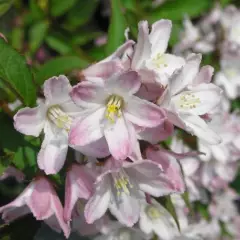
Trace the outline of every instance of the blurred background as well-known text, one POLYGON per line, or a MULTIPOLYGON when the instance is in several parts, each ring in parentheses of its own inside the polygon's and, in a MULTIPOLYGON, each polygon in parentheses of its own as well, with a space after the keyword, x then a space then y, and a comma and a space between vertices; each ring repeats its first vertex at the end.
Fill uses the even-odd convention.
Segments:
MULTIPOLYGON (((162 18, 173 20, 173 27, 169 47, 170 51, 179 40, 179 36, 183 28, 183 20, 187 15, 195 23, 207 14, 217 3, 223 7, 229 4, 240 6, 239 0, 149 0, 22 0, 0 0, 0 35, 14 48, 25 57, 33 72, 35 85, 38 89, 47 78, 61 74, 67 74, 73 82, 79 80, 81 76, 81 69, 106 57, 125 41, 124 31, 128 26, 130 30, 130 37, 135 41, 137 37, 137 25, 140 20, 148 20, 150 24, 162 18)), ((29 137, 24 137, 15 131, 8 115, 12 114, 9 109, 17 109, 19 105, 16 96, 0 82, 0 168, 1 175, 10 161, 19 169, 23 170, 26 176, 24 181, 18 184, 16 179, 9 178, 0 180, 0 205, 6 204, 18 195, 35 174, 36 168, 36 155, 39 149, 40 140, 29 137)), ((57 240, 64 239, 63 236, 54 232, 42 222, 38 222, 31 216, 27 216, 9 225, 0 222, 0 240, 32 240, 45 240, 52 239, 57 240)), ((203 55, 203 63, 212 65, 219 71, 219 59, 212 53, 203 55)), ((232 110, 240 108, 240 102, 238 97, 232 101, 232 110)), ((240 193, 240 176, 231 185, 240 193)), ((61 175, 52 176, 53 180, 60 185, 63 181, 61 175)), ((69 240, 85 239, 76 234, 72 234, 69 240)), ((58 188, 60 195, 63 191, 58 188)))

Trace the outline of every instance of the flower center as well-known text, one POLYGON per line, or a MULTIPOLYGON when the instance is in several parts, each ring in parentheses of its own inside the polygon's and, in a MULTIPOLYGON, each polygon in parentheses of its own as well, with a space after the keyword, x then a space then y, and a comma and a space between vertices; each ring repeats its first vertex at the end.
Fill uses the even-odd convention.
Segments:
POLYGON ((183 110, 187 110, 191 109, 196 108, 197 105, 201 103, 200 98, 197 98, 194 94, 190 93, 186 93, 180 96, 179 104, 180 108, 185 109, 183 110))
POLYGON ((237 71, 236 70, 232 68, 229 68, 225 70, 225 74, 228 78, 232 79, 230 78, 233 78, 237 76, 237 71))
POLYGON ((70 127, 72 122, 72 118, 67 114, 63 111, 62 110, 59 105, 54 105, 50 107, 49 108, 47 112, 47 116, 50 121, 55 124, 58 128, 63 129, 64 129, 68 132, 70 131, 70 127))
POLYGON ((165 55, 165 54, 158 53, 152 60, 152 63, 159 69, 166 67, 168 67, 167 61, 165 55))
POLYGON ((130 231, 127 229, 124 228, 120 230, 119 233, 119 238, 117 239, 122 240, 131 240, 132 239, 130 231))
POLYGON ((161 217, 161 213, 157 207, 150 205, 152 206, 147 206, 145 210, 145 211, 147 215, 150 219, 151 220, 155 220, 160 218, 161 217))
POLYGON ((111 95, 107 100, 106 112, 105 117, 112 123, 114 123, 116 118, 117 117, 121 117, 122 113, 121 112, 122 107, 123 109, 124 102, 123 98, 117 95, 111 95))
POLYGON ((131 188, 134 186, 130 183, 129 178, 124 172, 120 172, 118 173, 117 173, 113 175, 114 183, 114 187, 115 187, 117 191, 117 195, 119 196, 123 193, 128 194, 126 195, 130 195, 129 187, 130 188, 131 188))

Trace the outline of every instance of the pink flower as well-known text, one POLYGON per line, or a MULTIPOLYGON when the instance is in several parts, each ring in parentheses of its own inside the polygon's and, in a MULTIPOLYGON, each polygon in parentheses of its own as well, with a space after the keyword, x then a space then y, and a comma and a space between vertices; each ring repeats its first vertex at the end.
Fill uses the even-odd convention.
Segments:
POLYGON ((102 173, 97 178, 95 184, 95 191, 87 203, 85 209, 85 215, 87 223, 92 223, 96 220, 102 217, 108 208, 115 217, 122 223, 128 226, 131 226, 138 221, 140 210, 140 202, 146 198, 144 192, 157 197, 174 192, 179 192, 172 183, 169 176, 162 170, 162 166, 158 163, 148 160, 139 160, 134 162, 134 163, 126 161, 122 163, 109 158, 102 168, 102 173))
POLYGON ((9 166, 2 174, 0 177, 0 180, 3 180, 9 177, 14 177, 18 182, 22 182, 24 180, 25 176, 23 172, 12 166, 9 166))
POLYGON ((213 68, 209 66, 204 66, 199 72, 199 67, 201 60, 201 55, 192 54, 187 58, 187 62, 181 70, 175 73, 164 93, 161 97, 158 102, 159 105, 167 109, 168 120, 177 126, 197 136, 210 144, 219 144, 221 141, 220 137, 213 131, 201 117, 202 116, 212 111, 220 103, 221 89, 215 85, 210 83, 213 72, 213 68))
POLYGON ((167 86, 169 79, 174 71, 181 68, 185 63, 184 59, 171 54, 166 53, 168 43, 170 36, 172 25, 171 21, 163 19, 156 22, 152 25, 151 33, 149 33, 148 21, 141 21, 138 26, 139 30, 137 42, 133 52, 132 57, 130 68, 138 72, 140 76, 141 83, 143 84, 138 94, 143 97, 152 100, 156 98, 163 91, 163 87, 167 86))
POLYGON ((138 90, 140 86, 139 78, 137 73, 133 71, 123 73, 115 75, 101 83, 95 84, 88 82, 82 82, 73 88, 71 95, 74 102, 78 105, 86 109, 86 113, 85 117, 78 119, 74 122, 70 132, 69 142, 73 145, 82 146, 96 141, 104 137, 108 144, 109 150, 115 159, 120 160, 124 160, 134 151, 133 140, 136 136, 132 123, 142 127, 155 127, 161 124, 165 119, 165 115, 162 109, 150 102, 140 99, 134 95, 138 90))
POLYGON ((28 186, 15 200, 8 204, 0 208, 0 213, 2 213, 2 217, 7 223, 17 218, 32 212, 34 216, 37 220, 43 220, 51 226, 55 230, 59 232, 62 230, 67 238, 70 234, 70 229, 68 225, 63 218, 63 209, 60 201, 53 187, 49 181, 44 177, 36 177, 28 186))
MULTIPOLYGON (((69 95, 72 88, 68 79, 64 76, 49 78, 44 84, 44 89, 45 101, 40 103, 36 108, 24 108, 18 111, 14 118, 14 126, 21 133, 38 137, 43 130, 45 135, 38 157, 38 165, 40 169, 44 170, 46 174, 56 174, 63 166, 65 161, 68 148, 68 133, 75 117, 81 115, 82 110, 73 103, 69 95)), ((82 147, 77 146, 77 149, 85 154, 89 154, 94 156, 103 157, 109 154, 105 141, 100 139, 98 143, 82 147)))
POLYGON ((65 221, 69 222, 71 219, 73 209, 79 199, 89 199, 92 193, 93 189, 94 178, 87 172, 87 168, 85 166, 77 164, 73 164, 69 169, 67 172, 65 188, 65 198, 64 213, 64 217, 65 221))

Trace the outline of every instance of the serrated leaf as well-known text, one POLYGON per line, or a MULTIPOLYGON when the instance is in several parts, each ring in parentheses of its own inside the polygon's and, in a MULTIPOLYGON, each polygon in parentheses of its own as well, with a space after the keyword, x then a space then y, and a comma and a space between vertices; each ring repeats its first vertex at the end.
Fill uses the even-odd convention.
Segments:
POLYGON ((36 89, 33 83, 32 79, 32 75, 30 70, 26 63, 26 59, 22 56, 15 50, 11 47, 2 39, 0 39, 0 77, 8 88, 9 86, 13 92, 27 105, 34 105, 36 100, 36 89))
POLYGON ((111 0, 111 16, 110 23, 108 31, 108 41, 106 47, 106 54, 110 54, 116 50, 124 41, 125 39, 124 32, 127 27, 126 21, 124 15, 122 11, 122 8, 120 0, 111 0))
POLYGON ((86 1, 78 1, 76 5, 67 13, 66 28, 74 29, 81 26, 85 24, 90 20, 94 13, 98 5, 99 1, 97 0, 88 0, 86 1))
POLYGON ((85 67, 89 64, 87 61, 80 58, 76 56, 67 56, 65 57, 58 57, 47 62, 43 65, 40 68, 36 74, 36 81, 39 85, 43 85, 44 81, 51 77, 60 75, 61 74, 66 74, 76 69, 81 69, 85 67))
POLYGON ((149 14, 148 20, 152 23, 159 20, 159 19, 164 18, 172 20, 176 20, 181 21, 184 17, 184 15, 188 15, 190 18, 199 16, 209 9, 213 6, 213 2, 208 0, 200 0, 202 1, 196 0, 170 0, 172 1, 167 1, 163 4, 152 11, 149 14))
POLYGON ((1 16, 7 12, 9 10, 13 3, 13 0, 0 0, 0 16, 1 16))
POLYGON ((30 52, 33 53, 40 47, 43 42, 46 35, 49 27, 49 23, 45 21, 40 21, 31 26, 29 33, 29 44, 30 52))
POLYGON ((51 6, 50 11, 52 16, 57 17, 64 14, 65 13, 75 5, 75 3, 79 0, 58 1, 60 0, 51 0, 50 5, 51 6))

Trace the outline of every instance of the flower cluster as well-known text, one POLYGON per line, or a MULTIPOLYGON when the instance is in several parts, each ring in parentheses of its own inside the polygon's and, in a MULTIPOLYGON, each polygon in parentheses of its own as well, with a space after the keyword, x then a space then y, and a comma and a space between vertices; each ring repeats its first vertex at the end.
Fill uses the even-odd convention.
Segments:
MULTIPOLYGON (((45 81, 43 88, 44 99, 40 99, 37 107, 20 109, 14 117, 14 127, 21 133, 35 137, 44 136, 37 158, 38 167, 41 171, 14 201, 0 208, 4 221, 10 221, 31 212, 37 220, 43 220, 56 231, 63 231, 67 238, 73 230, 83 235, 91 235, 102 233, 95 239, 150 239, 154 237, 164 240, 187 239, 216 239, 221 235, 218 220, 225 221, 230 231, 236 235, 240 233, 236 225, 240 220, 232 201, 238 195, 228 188, 228 183, 232 181, 236 175, 240 150, 240 138, 239 117, 236 112, 230 113, 228 100, 224 98, 223 90, 217 85, 211 82, 214 70, 212 66, 201 66, 202 55, 193 53, 181 56, 174 55, 167 51, 172 25, 171 21, 162 19, 154 23, 149 30, 148 21, 141 21, 138 26, 138 37, 136 43, 127 37, 126 42, 107 58, 81 71, 81 81, 73 87, 66 76, 53 77, 45 81), (213 219, 209 222, 200 216, 190 219, 190 212, 180 196, 187 188, 190 201, 209 201, 207 192, 215 194, 209 207, 213 219), (54 187, 47 175, 59 173, 60 169, 66 171, 64 208, 54 187), (197 139, 198 151, 193 151, 177 136, 184 131, 197 139), (174 204, 177 216, 177 223, 160 200, 167 200, 174 204), (173 136, 171 144, 166 149, 166 140, 173 136), (225 204, 230 204, 231 208, 224 209, 225 204), (227 192, 224 198, 220 197, 223 192, 227 192)), ((218 8, 200 23, 203 33, 187 19, 185 20, 186 32, 182 42, 176 46, 175 53, 189 49, 205 52, 214 51, 216 34, 210 30, 218 21, 225 22, 227 41, 237 40, 234 36, 236 30, 228 21, 235 21, 232 13, 229 20, 229 11, 233 11, 237 19, 239 11, 230 7, 222 12, 218 8)), ((236 96, 238 92, 235 88, 237 77, 228 67, 229 61, 222 58, 222 71, 216 75, 216 83, 220 85, 225 83, 226 73, 231 77, 233 85, 225 84, 227 96, 236 96)), ((234 59, 235 64, 230 64, 233 68, 238 65, 234 59)))

